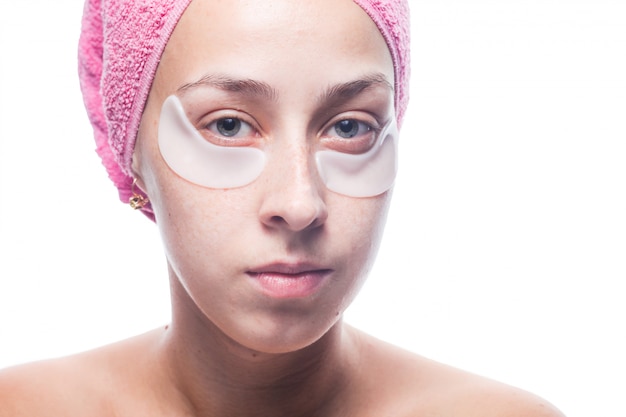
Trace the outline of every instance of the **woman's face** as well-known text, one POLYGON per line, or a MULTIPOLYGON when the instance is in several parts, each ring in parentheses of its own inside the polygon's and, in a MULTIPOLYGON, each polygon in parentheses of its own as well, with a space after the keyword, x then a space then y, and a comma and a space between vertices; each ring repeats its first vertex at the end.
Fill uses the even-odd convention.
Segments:
POLYGON ((319 176, 314 152, 327 149, 356 153, 373 141, 379 128, 395 118, 393 107, 393 66, 386 44, 369 16, 350 0, 292 0, 248 1, 194 0, 179 22, 164 52, 142 119, 133 166, 140 185, 149 196, 163 239, 173 278, 179 281, 187 297, 173 302, 189 302, 228 337, 249 348, 267 352, 285 352, 301 348, 317 340, 336 323, 362 285, 378 248, 391 192, 364 198, 349 197, 329 190, 319 176), (207 140, 221 146, 250 146, 272 154, 261 174, 252 182, 242 187, 219 189, 197 185, 176 174, 164 161, 157 142, 159 118, 163 101, 176 93, 190 122, 207 140), (359 133, 352 139, 343 137, 352 128, 359 133))

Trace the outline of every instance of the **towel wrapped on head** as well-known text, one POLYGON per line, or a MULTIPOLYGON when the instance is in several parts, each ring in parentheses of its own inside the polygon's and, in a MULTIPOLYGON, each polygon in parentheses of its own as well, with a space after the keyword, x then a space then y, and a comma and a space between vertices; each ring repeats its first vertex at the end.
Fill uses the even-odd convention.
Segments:
MULTIPOLYGON (((94 132, 98 152, 123 202, 128 202, 133 193, 131 165, 135 142, 144 107, 162 54, 172 32, 191 0, 87 0, 85 4, 79 46, 79 76, 85 104, 94 132)), ((395 103, 397 119, 400 126, 408 101, 409 61, 409 13, 407 0, 353 0, 372 18, 386 41, 394 63, 395 81, 395 103)), ((148 217, 155 219, 149 204, 141 209, 148 217)))

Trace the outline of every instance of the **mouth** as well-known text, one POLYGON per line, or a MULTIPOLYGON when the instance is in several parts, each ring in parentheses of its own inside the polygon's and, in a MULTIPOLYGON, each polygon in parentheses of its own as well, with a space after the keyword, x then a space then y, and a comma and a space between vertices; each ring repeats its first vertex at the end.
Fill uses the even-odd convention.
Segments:
POLYGON ((313 265, 303 264, 275 263, 247 271, 247 274, 264 294, 273 298, 287 299, 288 298, 303 298, 312 295, 332 272, 332 269, 318 267, 313 265))

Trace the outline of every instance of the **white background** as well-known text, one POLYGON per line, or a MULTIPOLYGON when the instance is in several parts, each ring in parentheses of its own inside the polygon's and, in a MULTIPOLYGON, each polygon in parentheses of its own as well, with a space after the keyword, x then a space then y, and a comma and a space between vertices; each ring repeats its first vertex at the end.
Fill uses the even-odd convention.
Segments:
MULTIPOLYGON (((413 24, 413 61, 412 98, 401 140, 401 169, 383 247, 370 280, 347 315, 348 321, 379 337, 429 357, 533 391, 557 404, 568 416, 626 416, 626 289, 626 15, 626 2, 619 0, 411 0, 413 24)), ((158 235, 152 223, 117 201, 117 196, 95 154, 91 131, 81 102, 76 73, 76 47, 83 2, 76 0, 3 1, 0 6, 0 367, 80 351, 136 334, 168 322, 168 285, 158 235)))

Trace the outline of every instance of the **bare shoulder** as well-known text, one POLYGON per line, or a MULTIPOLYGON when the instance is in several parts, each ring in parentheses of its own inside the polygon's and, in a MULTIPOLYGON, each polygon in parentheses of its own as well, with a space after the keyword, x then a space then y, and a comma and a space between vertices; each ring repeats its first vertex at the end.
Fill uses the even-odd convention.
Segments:
POLYGON ((17 366, 0 371, 0 417, 10 417, 54 415, 65 415, 72 416, 71 410, 85 410, 85 406, 93 400, 86 390, 84 381, 86 377, 79 372, 79 367, 74 360, 68 358, 36 362, 17 366))
POLYGON ((483 417, 565 417, 562 413, 553 405, 543 398, 524 390, 479 376, 453 369, 450 379, 452 383, 446 392, 451 396, 457 398, 456 412, 460 415, 483 417), (458 373, 458 377, 453 375, 458 373))
MULTIPOLYGON (((88 416, 115 415, 113 399, 120 398, 120 386, 125 374, 131 374, 133 370, 125 356, 144 342, 146 335, 68 357, 47 360, 15 366, 0 371, 0 417, 77 416, 88 416)), ((129 387, 123 387, 127 391, 129 387)))
MULTIPOLYGON (((363 346, 361 351, 367 366, 365 388, 367 397, 376 398, 375 402, 379 404, 385 404, 385 414, 410 417, 416 416, 511 417, 565 417, 560 411, 546 400, 529 392, 437 362, 396 347, 366 335, 361 335, 363 346), (376 393, 375 397, 369 393, 376 393)), ((377 408, 375 403, 369 406, 377 408)))

